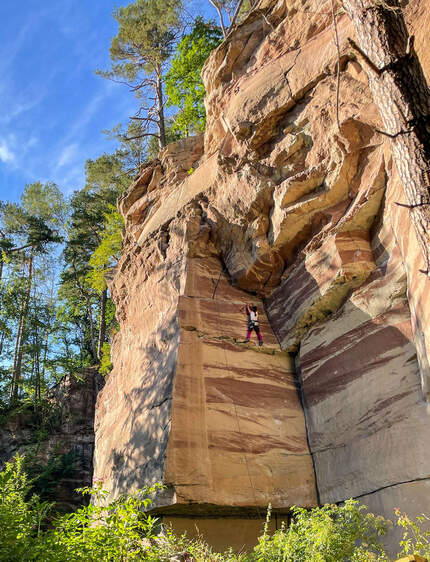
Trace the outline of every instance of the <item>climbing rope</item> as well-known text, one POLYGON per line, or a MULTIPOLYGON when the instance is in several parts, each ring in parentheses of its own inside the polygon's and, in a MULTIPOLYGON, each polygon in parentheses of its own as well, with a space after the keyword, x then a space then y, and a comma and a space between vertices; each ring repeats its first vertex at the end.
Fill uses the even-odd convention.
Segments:
MULTIPOLYGON (((247 456, 245 451, 243 451, 243 457, 249 481, 253 496, 255 507, 256 505, 257 514, 260 519, 264 519, 263 518, 259 509, 257 500, 256 491, 252 481, 248 460, 247 456)), ((219 320, 220 316, 219 303, 214 299, 217 287, 220 281, 222 275, 225 269, 224 265, 220 272, 220 274, 213 293, 212 297, 215 301, 215 304, 217 312, 217 322, 218 332, 221 333, 219 320)), ((239 436, 243 436, 240 425, 238 413, 236 404, 231 397, 230 400, 234 410, 234 416, 236 420, 237 427, 239 436)), ((222 340, 222 347, 224 355, 225 368, 227 372, 230 372, 228 360, 225 346, 226 342, 222 340)))

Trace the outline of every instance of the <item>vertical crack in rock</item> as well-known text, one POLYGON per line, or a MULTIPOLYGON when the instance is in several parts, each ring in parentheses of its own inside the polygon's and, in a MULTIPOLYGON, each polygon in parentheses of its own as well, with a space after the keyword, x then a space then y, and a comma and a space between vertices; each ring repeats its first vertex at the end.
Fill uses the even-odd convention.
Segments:
MULTIPOLYGON (((289 355, 291 355, 295 371, 294 372, 297 391, 299 395, 302 408, 305 413, 306 410, 305 403, 305 399, 303 391, 300 368, 300 365, 298 360, 299 356, 299 350, 297 353, 293 353, 289 355)), ((312 462, 314 471, 316 492, 318 505, 321 505, 320 494, 318 486, 318 478, 315 459, 313 454, 309 437, 309 432, 306 414, 305 416, 306 434, 308 446, 311 454, 312 462)))

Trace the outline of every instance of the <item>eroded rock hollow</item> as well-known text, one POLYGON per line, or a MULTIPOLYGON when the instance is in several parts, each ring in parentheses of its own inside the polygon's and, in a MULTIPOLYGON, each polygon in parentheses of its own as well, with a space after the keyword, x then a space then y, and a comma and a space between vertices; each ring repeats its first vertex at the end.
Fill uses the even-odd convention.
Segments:
MULTIPOLYGON (((430 510, 430 418, 427 413, 430 344, 429 279, 419 271, 424 265, 411 223, 410 209, 395 204, 405 198, 394 166, 387 136, 380 133, 380 118, 368 88, 367 75, 348 40, 355 35, 347 14, 338 15, 340 56, 339 125, 336 120, 337 56, 330 9, 313 0, 262 0, 206 63, 203 74, 207 92, 207 126, 205 135, 173 143, 161 152, 159 159, 147 165, 119 203, 126 225, 123 253, 112 287, 121 329, 113 343, 114 368, 97 400, 95 473, 114 496, 162 480, 167 488, 155 501, 159 511, 174 516, 252 515, 272 504, 275 511, 286 512, 291 505, 311 506, 358 496, 374 510, 390 517, 395 505, 413 514, 430 510), (248 301, 259 306, 264 347, 243 343, 247 320, 240 308, 248 301)), ((415 0, 407 8, 408 23, 425 72, 430 75, 428 28, 430 5, 415 0)))

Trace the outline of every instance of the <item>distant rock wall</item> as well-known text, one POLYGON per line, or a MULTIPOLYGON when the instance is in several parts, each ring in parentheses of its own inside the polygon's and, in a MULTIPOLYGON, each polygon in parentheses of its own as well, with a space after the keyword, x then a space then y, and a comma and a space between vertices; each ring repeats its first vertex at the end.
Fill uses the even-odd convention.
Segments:
MULTIPOLYGON (((67 455, 65 471, 61 474, 53 473, 52 477, 57 479, 49 498, 56 501, 56 507, 67 510, 79 505, 85 500, 74 490, 84 486, 91 486, 93 470, 94 436, 94 429, 93 425, 97 393, 103 385, 103 379, 96 368, 86 368, 77 376, 67 375, 48 393, 53 407, 41 429, 40 420, 30 407, 10 415, 0 430, 0 466, 11 459, 17 454, 26 456, 34 462, 44 467, 50 463, 58 463, 62 455, 67 455)), ((41 474, 31 475, 36 477, 41 474)))
MULTIPOLYGON (((379 133, 380 119, 369 92, 366 74, 348 43, 355 30, 345 13, 338 16, 341 63, 338 128, 336 116, 336 54, 330 10, 314 0, 264 0, 210 57, 202 73, 206 86, 207 127, 205 135, 173 143, 161 152, 158 160, 147 165, 119 204, 126 221, 124 250, 112 288, 122 329, 114 342, 114 369, 97 403, 95 469, 114 495, 161 479, 169 486, 156 505, 176 513, 208 513, 217 509, 263 507, 271 502, 277 509, 359 497, 389 517, 393 504, 412 513, 430 510, 428 498, 430 421, 426 404, 430 331, 429 280, 418 271, 423 265, 407 209, 394 204, 403 201, 402 189, 393 165, 387 137, 379 133), (261 307, 264 348, 239 344, 246 326, 240 306, 250 300, 261 307)), ((407 15, 426 74, 430 76, 428 27, 430 12, 428 3, 416 0, 409 5, 407 15)))

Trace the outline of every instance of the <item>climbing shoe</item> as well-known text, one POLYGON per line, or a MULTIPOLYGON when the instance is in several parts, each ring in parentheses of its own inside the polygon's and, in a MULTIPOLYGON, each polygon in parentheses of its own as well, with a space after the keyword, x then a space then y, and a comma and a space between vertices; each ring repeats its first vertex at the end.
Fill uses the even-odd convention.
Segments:
POLYGON ((260 347, 263 346, 263 341, 259 341, 259 345, 260 347))

